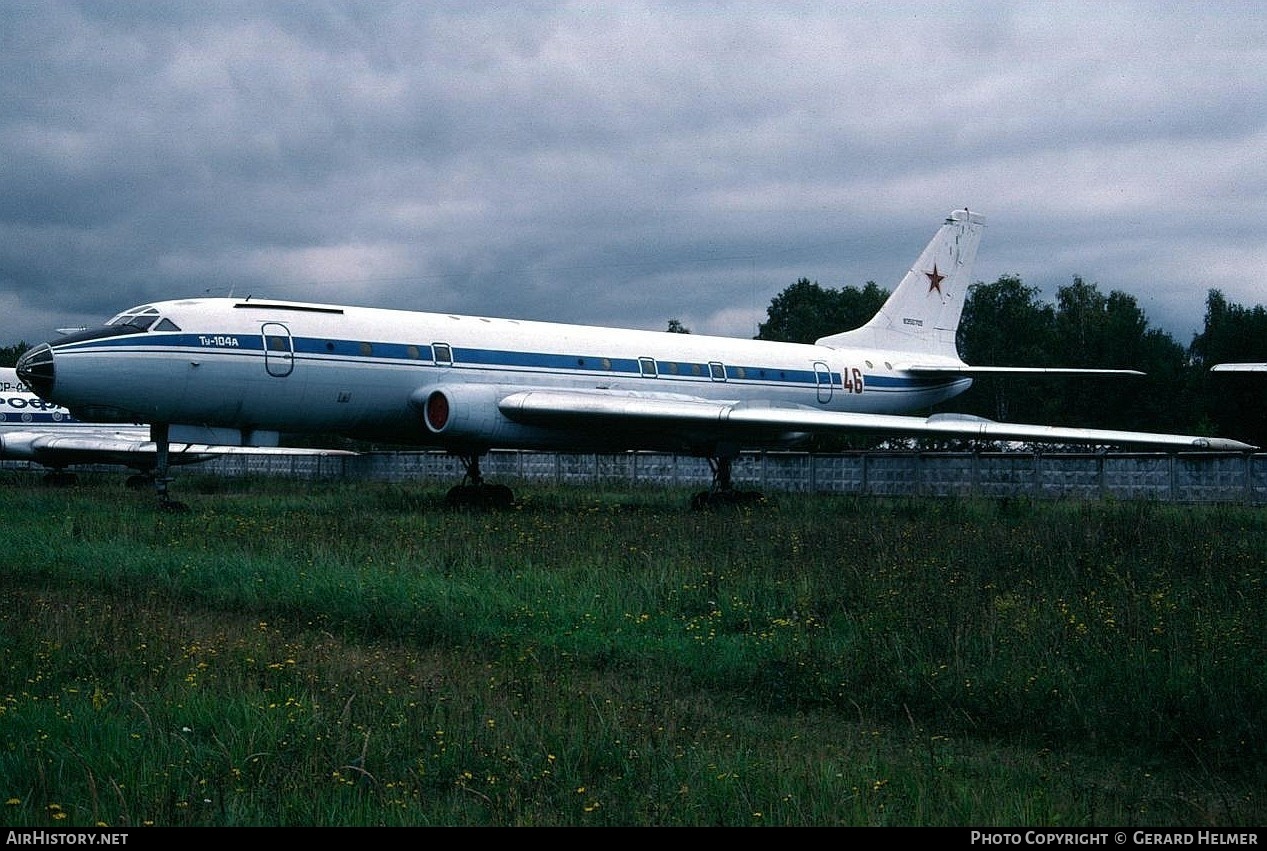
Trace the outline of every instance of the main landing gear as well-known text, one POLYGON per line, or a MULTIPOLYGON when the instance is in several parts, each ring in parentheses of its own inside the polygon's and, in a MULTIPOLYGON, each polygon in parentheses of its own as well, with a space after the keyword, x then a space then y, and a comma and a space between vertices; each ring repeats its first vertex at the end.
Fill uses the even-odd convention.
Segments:
POLYGON ((709 463, 713 473, 713 483, 709 490, 700 492, 694 495, 691 501, 692 510, 702 510, 714 508, 750 505, 762 501, 765 497, 760 491, 740 490, 733 487, 732 478, 732 466, 735 455, 727 454, 709 457, 709 463))
POLYGON ((170 451, 169 428, 167 424, 153 424, 151 428, 151 439, 156 445, 156 462, 152 477, 160 511, 168 513, 187 513, 189 509, 185 503, 170 499, 169 486, 172 480, 169 473, 170 467, 170 451))
POLYGON ((514 499, 513 492, 508 486, 488 483, 484 481, 480 467, 480 456, 484 453, 475 451, 468 453, 455 453, 464 465, 466 471, 462 483, 451 488, 447 493, 446 500, 449 505, 458 507, 500 508, 512 506, 514 499))
MULTIPOLYGON (((448 505, 458 507, 502 508, 511 506, 515 499, 510 488, 504 485, 488 483, 484 480, 480 466, 480 458, 484 452, 472 451, 467 453, 454 453, 464 465, 465 473, 462 483, 451 488, 445 497, 448 505)), ((732 469, 736 452, 709 456, 709 463, 713 473, 713 481, 710 489, 696 494, 691 498, 691 509, 698 510, 750 505, 764 501, 764 495, 759 491, 738 489, 733 486, 732 469)))

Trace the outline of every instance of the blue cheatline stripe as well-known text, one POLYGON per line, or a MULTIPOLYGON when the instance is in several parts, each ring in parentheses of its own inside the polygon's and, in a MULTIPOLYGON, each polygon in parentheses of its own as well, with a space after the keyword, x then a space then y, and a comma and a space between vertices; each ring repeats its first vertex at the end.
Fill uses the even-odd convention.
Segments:
POLYGON ((929 389, 953 384, 963 379, 956 377, 952 378, 938 377, 907 377, 866 374, 865 379, 867 388, 929 389))
MULTIPOLYGON (((454 365, 490 366, 549 372, 594 373, 641 375, 638 359, 472 348, 453 348, 454 365)), ((82 352, 97 349, 133 349, 140 351, 186 350, 187 354, 202 353, 255 355, 265 348, 260 334, 211 334, 155 333, 144 338, 144 345, 133 335, 87 341, 70 346, 69 351, 82 352), (202 345, 203 340, 235 340, 237 345, 202 345)), ((384 361, 429 365, 433 363, 430 343, 416 344, 296 337, 293 342, 295 354, 365 363, 384 361)), ((727 380, 745 383, 817 387, 818 377, 816 371, 727 364, 725 370, 727 380)), ((960 378, 908 377, 863 373, 867 389, 904 390, 924 390, 953 385, 960 378)), ((663 380, 710 379, 710 364, 667 360, 657 362, 658 378, 663 380)), ((842 373, 832 372, 830 377, 836 390, 842 386, 842 373)))

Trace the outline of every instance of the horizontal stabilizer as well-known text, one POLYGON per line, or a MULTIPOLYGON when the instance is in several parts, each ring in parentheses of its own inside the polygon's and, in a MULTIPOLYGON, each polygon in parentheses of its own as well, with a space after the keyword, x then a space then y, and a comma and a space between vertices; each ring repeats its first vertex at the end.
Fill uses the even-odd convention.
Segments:
POLYGON ((957 374, 961 375, 988 374, 1031 374, 1054 375, 1132 375, 1139 376, 1146 375, 1142 371, 1130 369, 1066 368, 1054 367, 1016 367, 931 364, 898 365, 907 372, 926 374, 957 374))

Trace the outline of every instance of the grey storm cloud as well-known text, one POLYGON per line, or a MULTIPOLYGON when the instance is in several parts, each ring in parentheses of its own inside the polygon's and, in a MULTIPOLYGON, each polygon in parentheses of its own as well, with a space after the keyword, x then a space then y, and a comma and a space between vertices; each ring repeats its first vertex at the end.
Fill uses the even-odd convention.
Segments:
POLYGON ((656 328, 675 317, 696 332, 752 336, 772 297, 803 276, 829 286, 895 283, 949 210, 967 205, 989 217, 975 278, 1016 274, 1051 297, 1075 276, 1135 296, 1153 324, 1185 343, 1199 329, 1209 288, 1245 305, 1264 301, 1256 270, 1267 266, 1267 13, 1256 3, 554 3, 174 3, 41 1, 0 4, 0 340, 34 342, 149 300, 226 293, 656 328))

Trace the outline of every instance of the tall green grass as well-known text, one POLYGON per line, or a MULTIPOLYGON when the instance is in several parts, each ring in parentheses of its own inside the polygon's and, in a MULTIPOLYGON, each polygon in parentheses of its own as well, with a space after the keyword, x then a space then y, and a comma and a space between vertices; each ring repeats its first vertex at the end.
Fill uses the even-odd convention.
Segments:
POLYGON ((442 486, 181 478, 177 486, 191 513, 159 514, 150 495, 125 492, 117 477, 89 477, 75 490, 48 490, 15 473, 1 480, 0 823, 31 826, 252 825, 1262 825, 1267 756, 1267 517, 1260 509, 1124 503, 916 500, 784 495, 741 510, 688 512, 685 491, 570 489, 522 485, 515 508, 483 512, 445 508, 442 486))

